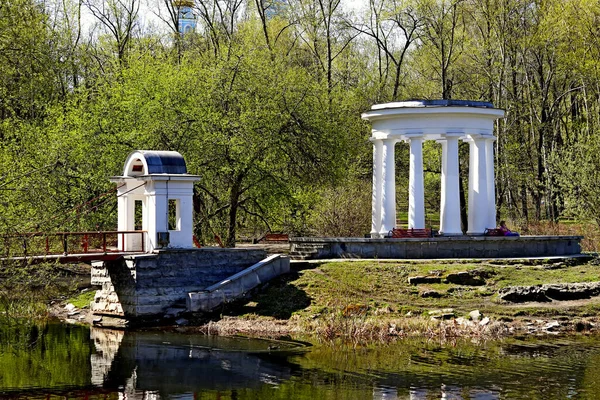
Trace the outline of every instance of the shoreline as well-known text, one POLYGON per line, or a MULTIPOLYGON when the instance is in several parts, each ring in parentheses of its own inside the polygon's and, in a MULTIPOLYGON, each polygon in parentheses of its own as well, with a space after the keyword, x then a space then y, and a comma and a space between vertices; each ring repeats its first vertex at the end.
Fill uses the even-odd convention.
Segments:
MULTIPOLYGON (((408 338, 438 339, 443 341, 457 339, 499 340, 504 338, 524 336, 555 337, 598 334, 600 330, 600 317, 585 317, 574 319, 563 317, 555 318, 544 318, 520 317, 511 321, 495 320, 485 316, 479 321, 470 320, 463 317, 448 319, 429 319, 420 316, 389 320, 355 317, 317 323, 307 328, 292 320, 280 320, 269 318, 250 319, 242 317, 225 316, 219 319, 197 324, 178 324, 174 323, 149 326, 143 325, 128 329, 135 330, 169 330, 190 334, 195 333, 209 335, 230 336, 241 335, 260 338, 300 337, 317 342, 334 342, 339 341, 357 344, 380 343, 388 343, 408 338)), ((67 311, 63 305, 53 305, 49 311, 49 318, 68 324, 80 324, 109 329, 115 328, 93 324, 95 316, 84 309, 67 311)))
MULTIPOLYGON (((600 326, 600 269, 598 258, 582 264, 580 260, 549 259, 539 260, 429 260, 425 261, 395 260, 325 261, 300 264, 289 274, 263 285, 251 293, 248 299, 224 306, 218 314, 202 315, 183 314, 155 324, 155 329, 175 329, 183 332, 225 335, 244 335, 270 338, 288 336, 308 337, 316 341, 344 341, 353 343, 388 342, 407 337, 418 337, 442 339, 462 338, 491 339, 524 335, 547 336, 596 333, 600 326)), ((109 328, 111 323, 102 323, 103 317, 92 315, 87 308, 75 308, 66 301, 49 306, 49 315, 67 323, 80 323, 109 328)), ((142 329, 151 328, 141 324, 142 329)))

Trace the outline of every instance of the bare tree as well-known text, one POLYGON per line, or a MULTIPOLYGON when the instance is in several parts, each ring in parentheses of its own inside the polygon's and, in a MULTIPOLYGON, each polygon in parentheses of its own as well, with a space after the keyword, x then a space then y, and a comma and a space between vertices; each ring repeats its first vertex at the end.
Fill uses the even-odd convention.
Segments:
POLYGON ((196 8, 200 21, 203 25, 202 30, 208 35, 209 39, 212 44, 215 55, 223 42, 230 43, 232 40, 239 21, 242 19, 245 4, 245 0, 208 0, 196 2, 196 8))
POLYGON ((391 100, 396 100, 399 96, 402 68, 410 47, 422 34, 422 21, 410 2, 399 0, 370 0, 368 20, 363 23, 351 23, 354 29, 374 40, 377 46, 378 56, 378 67, 380 83, 380 92, 387 85, 390 72, 393 72, 393 88, 391 100))
POLYGON ((465 30, 462 5, 466 0, 444 0, 438 1, 426 0, 422 0, 420 6, 422 17, 426 25, 425 36, 429 42, 435 48, 436 52, 435 56, 442 86, 442 99, 450 99, 452 96, 452 87, 453 83, 452 74, 452 68, 454 63, 460 54, 462 42, 460 36, 465 30))
POLYGON ((340 6, 340 0, 295 0, 292 17, 298 29, 297 36, 305 43, 312 53, 315 63, 325 76, 329 95, 335 84, 333 77, 334 68, 333 63, 345 50, 359 33, 352 34, 349 29, 340 6))
POLYGON ((118 59, 120 63, 124 62, 125 58, 137 21, 140 4, 140 0, 83 0, 85 5, 96 19, 105 27, 112 36, 116 44, 118 59))

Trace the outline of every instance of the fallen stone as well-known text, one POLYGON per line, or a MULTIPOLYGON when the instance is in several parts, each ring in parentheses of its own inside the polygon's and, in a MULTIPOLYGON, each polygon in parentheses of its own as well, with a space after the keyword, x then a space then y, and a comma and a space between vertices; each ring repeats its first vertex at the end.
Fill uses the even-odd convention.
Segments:
POLYGON ((588 321, 582 320, 581 321, 577 321, 574 323, 574 327, 577 332, 580 332, 589 330, 593 328, 594 324, 588 321))
POLYGON ((69 312, 71 312, 75 310, 76 308, 77 307, 72 304, 73 303, 69 303, 65 306, 65 310, 69 312))
POLYGON ((486 317, 482 319, 479 323, 480 326, 485 326, 489 324, 490 322, 490 318, 488 317, 486 317))
POLYGON ((473 271, 463 271, 455 273, 448 274, 445 279, 447 283, 451 283, 460 285, 475 286, 481 286, 486 284, 485 280, 479 273, 477 269, 473 271))
POLYGON ((117 317, 103 316, 102 319, 94 324, 95 326, 111 328, 122 329, 129 327, 129 323, 126 319, 117 317))
POLYGON ((588 282, 584 283, 556 284, 547 284, 542 286, 543 290, 545 290, 546 296, 555 300, 563 301, 566 300, 571 300, 586 299, 600 294, 600 282, 588 282))
POLYGON ((441 278, 438 276, 417 276, 413 277, 409 277, 408 279, 408 283, 412 285, 425 284, 434 284, 441 283, 441 278))
POLYGON ((470 319, 476 322, 480 320, 482 316, 482 315, 479 310, 473 310, 475 311, 471 311, 469 314, 470 319))
POLYGON ((431 316, 431 319, 434 320, 448 320, 456 318, 454 313, 441 313, 443 314, 439 314, 431 316))
POLYGON ((184 308, 173 307, 166 310, 164 317, 166 319, 170 319, 178 317, 181 314, 187 310, 184 308))
POLYGON ((420 296, 424 298, 439 298, 443 297, 443 294, 437 291, 433 290, 428 290, 420 293, 420 296))
POLYGON ((456 319, 456 323, 459 325, 469 327, 475 326, 474 325, 473 321, 471 321, 463 317, 460 317, 456 319))
POLYGON ((189 321, 187 319, 181 318, 177 320, 176 319, 175 323, 180 326, 183 326, 188 325, 189 321))
POLYGON ((561 301, 585 299, 600 295, 600 282, 585 282, 583 283, 574 283, 546 284, 539 286, 515 286, 502 289, 498 292, 500 299, 511 302, 521 302, 534 301, 547 302, 552 300, 561 301))
POLYGON ((550 302, 551 300, 546 296, 544 291, 541 286, 514 286, 501 289, 498 293, 499 293, 499 298, 505 301, 518 303, 535 301, 536 302, 550 302))
POLYGON ((548 264, 543 266, 543 269, 547 270, 551 270, 560 269, 568 267, 568 265, 567 264, 563 262, 558 262, 560 263, 548 264))
POLYGON ((556 329, 560 327, 560 323, 557 321, 550 321, 552 322, 548 322, 543 328, 545 330, 551 331, 556 329))
POLYGON ((445 320, 449 319, 453 319, 455 316, 454 310, 450 308, 446 309, 438 310, 432 310, 428 312, 432 319, 441 319, 445 320))

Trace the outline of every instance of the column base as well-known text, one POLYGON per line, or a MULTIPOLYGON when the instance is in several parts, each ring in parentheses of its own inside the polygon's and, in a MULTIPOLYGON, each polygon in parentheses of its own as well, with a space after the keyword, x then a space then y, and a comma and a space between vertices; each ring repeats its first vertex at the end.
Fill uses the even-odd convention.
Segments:
POLYGON ((382 238, 382 235, 378 232, 371 232, 370 235, 371 238, 376 239, 382 238))

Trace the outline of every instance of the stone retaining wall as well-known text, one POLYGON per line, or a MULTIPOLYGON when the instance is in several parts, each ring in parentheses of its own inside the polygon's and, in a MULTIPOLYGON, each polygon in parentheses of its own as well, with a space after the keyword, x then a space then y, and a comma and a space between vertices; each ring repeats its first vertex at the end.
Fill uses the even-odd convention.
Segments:
POLYGON ((574 255, 581 254, 580 242, 583 236, 532 236, 510 237, 460 236, 456 237, 410 238, 405 239, 335 238, 290 238, 291 247, 290 256, 294 259, 360 258, 401 259, 479 258, 499 258, 544 257, 574 255))
POLYGON ((169 250, 151 254, 125 256, 115 261, 97 262, 92 263, 92 284, 102 286, 97 292, 90 309, 94 314, 118 316, 130 319, 161 315, 165 315, 171 307, 185 308, 186 297, 189 292, 202 290, 266 258, 266 252, 259 249, 228 249, 205 248, 185 250, 169 250))
POLYGON ((190 292, 188 295, 186 305, 187 310, 194 312, 200 311, 205 312, 209 312, 222 305, 236 300, 244 296, 257 286, 283 274, 289 273, 290 269, 290 261, 288 257, 277 254, 272 255, 256 264, 211 286, 200 292, 190 292))

